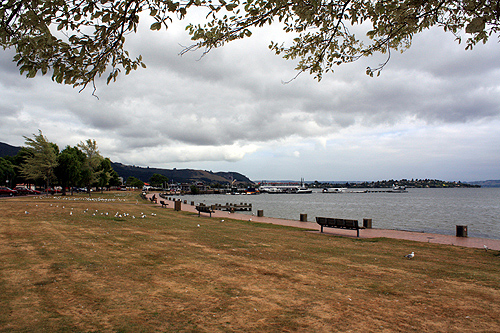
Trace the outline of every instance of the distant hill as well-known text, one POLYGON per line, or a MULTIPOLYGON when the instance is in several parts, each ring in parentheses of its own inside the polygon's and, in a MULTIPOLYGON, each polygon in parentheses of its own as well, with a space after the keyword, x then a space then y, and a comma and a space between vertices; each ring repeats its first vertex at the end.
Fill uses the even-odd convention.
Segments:
POLYGON ((113 162, 112 165, 113 169, 125 180, 131 176, 135 177, 145 182, 148 182, 152 175, 156 173, 168 177, 170 182, 181 183, 199 181, 206 183, 228 183, 235 179, 237 183, 253 183, 248 177, 236 172, 218 172, 214 173, 209 171, 189 169, 167 169, 144 167, 131 166, 113 162))
MULTIPOLYGON (((135 177, 147 183, 154 173, 163 175, 169 178, 169 180, 178 183, 201 181, 205 183, 218 183, 222 184, 231 182, 232 180, 236 180, 236 183, 253 183, 248 177, 236 172, 218 172, 214 173, 209 171, 188 169, 165 169, 157 168, 141 167, 126 165, 120 163, 112 162, 113 169, 125 180, 131 176, 135 177)), ((11 156, 15 156, 22 147, 17 147, 4 143, 0 142, 0 157, 11 156)))
POLYGON ((482 187, 500 187, 500 180, 487 180, 485 181, 480 181, 468 182, 471 184, 475 185, 479 185, 482 187))
POLYGON ((18 147, 12 146, 8 144, 0 142, 0 157, 10 156, 14 156, 17 155, 17 154, 21 148, 22 147, 18 147))

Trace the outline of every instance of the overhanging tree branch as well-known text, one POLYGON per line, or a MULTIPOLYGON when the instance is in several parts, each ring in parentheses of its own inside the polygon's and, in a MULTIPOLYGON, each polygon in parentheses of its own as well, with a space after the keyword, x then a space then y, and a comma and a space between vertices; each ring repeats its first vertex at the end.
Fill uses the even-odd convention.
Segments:
POLYGON ((195 44, 184 48, 179 54, 204 47, 204 54, 231 41, 251 36, 254 29, 273 24, 280 24, 285 32, 295 35, 289 45, 271 41, 271 50, 287 59, 300 59, 296 68, 300 73, 307 71, 320 80, 323 74, 336 66, 352 62, 378 52, 388 54, 387 60, 378 67, 366 72, 370 75, 379 71, 389 62, 391 50, 403 51, 410 46, 413 35, 434 26, 440 26, 446 31, 451 31, 460 41, 463 31, 468 36, 466 49, 470 49, 479 42, 487 42, 492 35, 498 35, 500 28, 500 1, 449 0, 253 0, 66 0, 28 1, 22 0, 0 0, 0 43, 3 48, 15 48, 14 60, 22 73, 29 77, 51 73, 54 81, 84 88, 91 82, 94 87, 96 78, 108 72, 107 82, 115 81, 122 70, 127 74, 140 67, 146 67, 140 56, 133 59, 125 49, 127 33, 137 32, 140 14, 145 11, 155 20, 150 30, 166 29, 171 21, 170 14, 183 19, 190 8, 195 7, 207 9, 206 21, 188 25, 187 29, 195 44), (369 27, 364 31, 369 40, 357 37, 349 31, 355 26, 361 28, 369 27), (62 37, 58 37, 50 29, 59 31, 62 37))

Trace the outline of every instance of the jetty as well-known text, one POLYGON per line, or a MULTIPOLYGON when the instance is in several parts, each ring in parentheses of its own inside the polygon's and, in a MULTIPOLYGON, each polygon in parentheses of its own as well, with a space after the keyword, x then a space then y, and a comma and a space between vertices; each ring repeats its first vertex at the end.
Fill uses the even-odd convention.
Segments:
POLYGON ((229 211, 252 211, 252 204, 244 203, 235 204, 231 203, 226 203, 225 205, 217 204, 211 205, 212 209, 216 210, 229 211))
POLYGON ((346 188, 335 191, 331 191, 329 192, 328 189, 323 190, 323 193, 335 193, 335 192, 342 193, 408 193, 407 189, 406 191, 406 186, 398 186, 392 185, 394 186, 390 189, 379 189, 375 190, 371 189, 356 190, 346 191, 346 188))
MULTIPOLYGON (((243 211, 252 211, 252 203, 246 203, 240 202, 242 203, 232 203, 218 204, 218 203, 210 205, 206 205, 205 203, 201 203, 198 205, 202 206, 206 206, 209 207, 213 210, 226 211, 230 212, 243 211)), ((177 202, 178 201, 182 201, 181 199, 173 197, 168 196, 168 194, 164 193, 159 194, 160 197, 166 200, 177 202)), ((193 206, 195 205, 194 201, 191 201, 190 205, 193 206)), ((188 204, 187 200, 183 200, 184 204, 188 204)))
POLYGON ((352 191, 352 193, 408 193, 408 191, 406 190, 394 190, 390 189, 392 190, 368 190, 360 192, 352 191))

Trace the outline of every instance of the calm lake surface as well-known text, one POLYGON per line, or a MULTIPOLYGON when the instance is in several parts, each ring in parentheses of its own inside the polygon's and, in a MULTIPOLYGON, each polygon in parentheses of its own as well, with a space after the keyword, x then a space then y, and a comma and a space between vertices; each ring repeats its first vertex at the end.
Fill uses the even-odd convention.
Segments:
POLYGON ((372 218, 373 228, 393 229, 426 232, 451 235, 456 235, 456 225, 468 225, 468 237, 500 239, 500 188, 470 188, 428 189, 410 188, 407 193, 343 193, 339 194, 315 192, 311 194, 271 194, 249 195, 186 195, 178 197, 189 202, 211 204, 242 203, 252 203, 253 212, 238 212, 238 214, 257 214, 257 210, 264 210, 264 216, 295 220, 300 220, 300 214, 307 214, 308 221, 315 221, 316 216, 357 219, 362 223, 362 218, 372 218))

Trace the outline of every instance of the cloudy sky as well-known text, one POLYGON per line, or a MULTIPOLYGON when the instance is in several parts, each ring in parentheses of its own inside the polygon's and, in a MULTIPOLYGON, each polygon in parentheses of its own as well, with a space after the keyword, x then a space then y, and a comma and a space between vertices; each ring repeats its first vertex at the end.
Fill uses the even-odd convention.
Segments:
POLYGON ((23 78, 12 60, 12 51, 0 51, 0 141, 19 146, 40 129, 46 137, 62 149, 90 138, 97 141, 102 155, 125 164, 165 168, 191 168, 218 171, 237 171, 254 180, 371 180, 413 178, 431 178, 466 181, 500 179, 500 46, 495 37, 487 45, 479 45, 472 51, 465 51, 464 46, 456 43, 453 36, 435 29, 416 36, 411 49, 402 54, 394 54, 379 78, 370 78, 364 73, 367 66, 377 66, 381 59, 369 58, 341 67, 318 82, 306 74, 286 84, 295 75, 294 62, 286 61, 272 54, 267 47, 270 41, 285 38, 273 28, 257 31, 252 38, 235 42, 200 59, 200 52, 179 56, 182 46, 191 44, 181 22, 166 32, 143 31, 129 38, 126 46, 134 56, 141 54, 148 67, 134 72, 109 85, 98 81, 97 100, 90 89, 83 91, 54 83, 49 77, 23 78))

